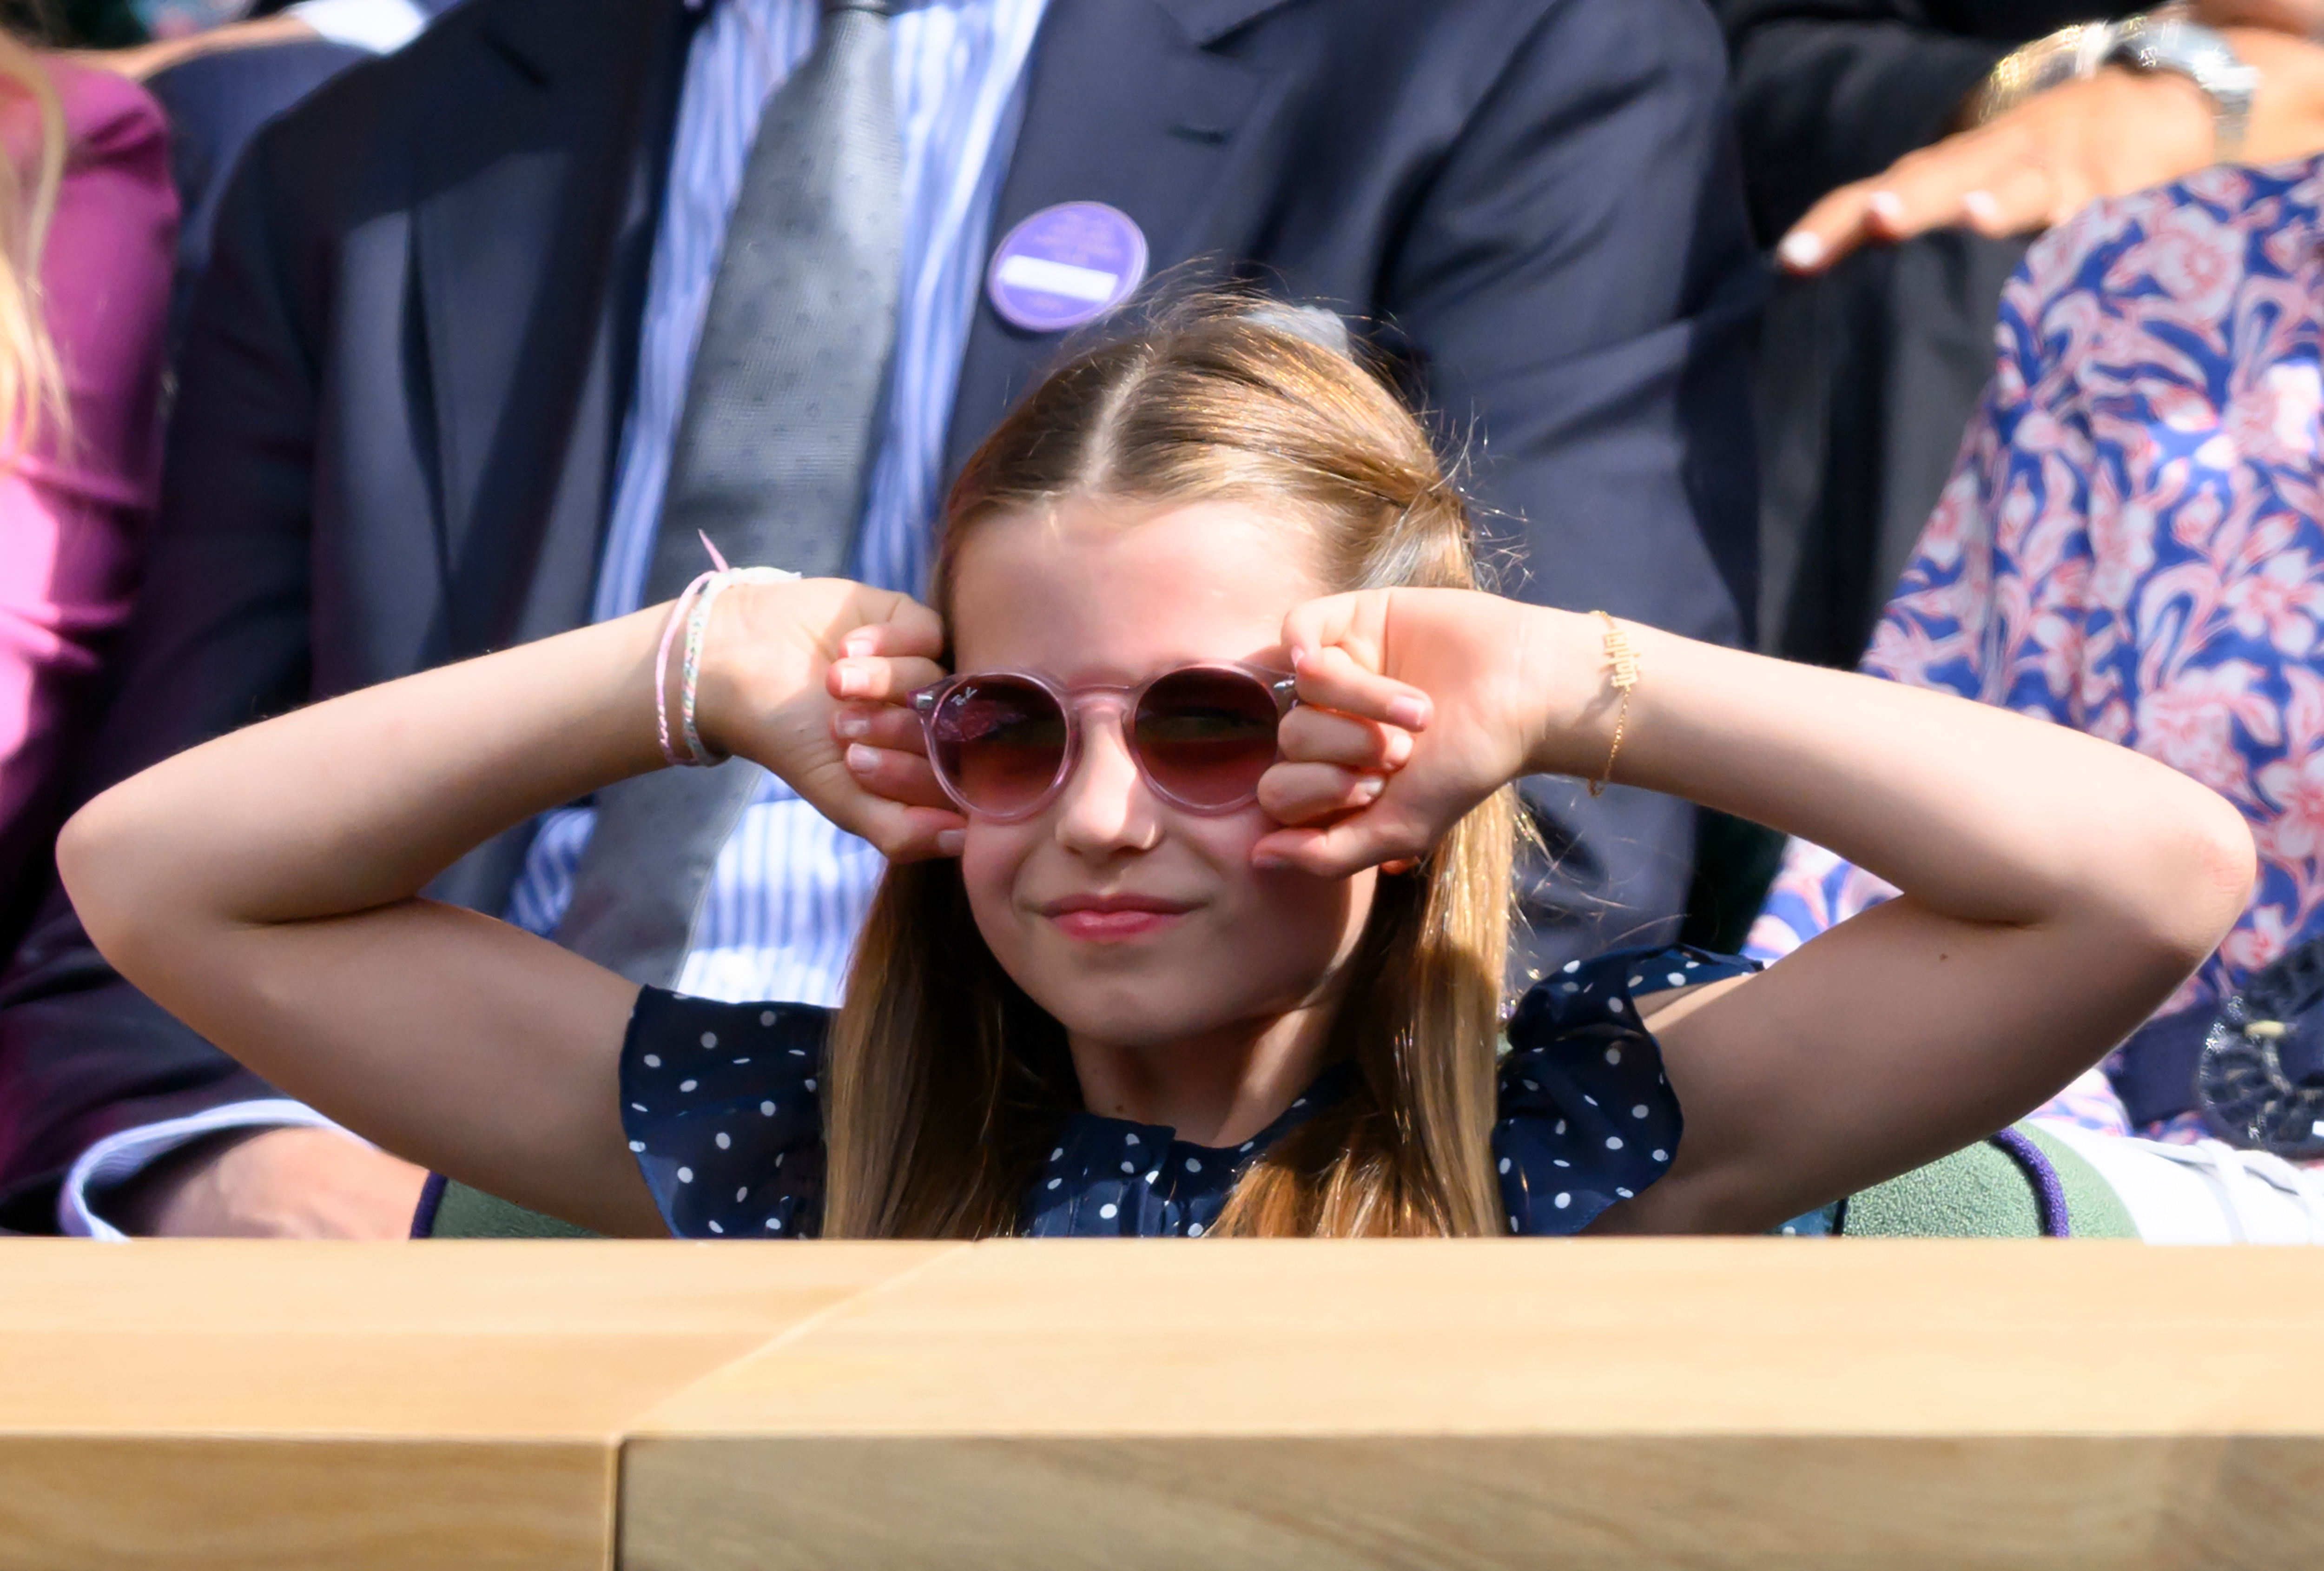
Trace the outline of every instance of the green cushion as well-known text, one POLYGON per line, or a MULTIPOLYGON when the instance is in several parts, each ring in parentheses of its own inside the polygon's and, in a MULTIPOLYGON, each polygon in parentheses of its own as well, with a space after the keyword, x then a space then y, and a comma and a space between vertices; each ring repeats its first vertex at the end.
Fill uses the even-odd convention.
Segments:
POLYGON ((2068 1212, 2074 1237, 2136 1240, 2141 1236, 2127 1206, 2101 1174, 2068 1144, 2032 1125, 2016 1126, 2040 1148, 2057 1172, 2068 1201, 2068 1212))
MULTIPOLYGON (((1854 1196, 1848 1202, 1840 1232, 1849 1236, 1934 1237, 2040 1237, 2040 1218, 2033 1182, 2013 1157, 1989 1141, 1982 1141, 1854 1196)), ((2055 1169, 2066 1197, 2070 1234, 2080 1238, 2137 1238, 2137 1232, 2120 1199, 2098 1174, 2067 1146, 2027 1125, 2019 1125, 2055 1169)))
MULTIPOLYGON (((1854 1196, 1847 1202, 1840 1231, 1846 1236, 1960 1237, 2037 1237, 2042 1233, 2034 1184, 2015 1159, 1988 1141, 1982 1141, 1854 1196)), ((596 1234, 447 1180, 429 1236, 436 1238, 588 1238, 596 1234)), ((2099 1174, 2069 1147, 2029 1126, 2018 1125, 2055 1168, 2067 1199, 2070 1225, 2075 1238, 2135 1238, 2139 1235, 2124 1205, 2099 1174)))
POLYGON ((456 1181, 446 1181, 428 1237, 438 1238, 502 1239, 572 1239, 601 1236, 585 1229, 503 1200, 456 1181))

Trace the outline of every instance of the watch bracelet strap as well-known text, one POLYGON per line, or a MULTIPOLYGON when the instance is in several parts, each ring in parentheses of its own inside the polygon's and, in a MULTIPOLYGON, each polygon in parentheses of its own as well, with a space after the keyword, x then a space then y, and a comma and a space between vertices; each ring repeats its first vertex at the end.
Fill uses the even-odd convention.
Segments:
POLYGON ((1966 118, 1969 125, 1982 125, 2055 86, 2094 75, 2114 47, 2116 29, 2112 23, 2094 22, 2070 24, 2015 49, 1992 68, 1972 97, 1966 118))
POLYGON ((2196 86, 2210 105, 2214 135, 2212 162, 2233 162, 2242 156, 2248 134, 2255 73, 2238 58, 2216 30, 2191 19, 2181 5, 2168 5, 2112 24, 2113 38, 2105 60, 2123 60, 2142 72, 2167 71, 2182 76, 2196 86), (2238 92, 2218 81, 2207 79, 2181 55, 2164 53, 2157 36, 2165 31, 2174 42, 2189 32, 2206 35, 2230 69, 2245 73, 2246 84, 2238 92))
MULTIPOLYGON (((2108 62, 2123 58, 2141 71, 2171 70, 2185 76, 2201 90, 2211 106, 2214 134, 2214 162, 2233 162, 2241 156, 2249 130, 2251 93, 2223 95, 2215 84, 2201 79, 2177 60, 2155 54, 2146 41, 2159 28, 2211 30, 2191 20, 2179 5, 2169 5, 2115 23, 2097 22, 2070 24, 2018 48, 1995 65, 1973 97, 1967 117, 1970 125, 1982 125, 2062 82, 2089 78, 2108 62)), ((2220 40, 2220 46, 2232 62, 2236 59, 2220 40)))

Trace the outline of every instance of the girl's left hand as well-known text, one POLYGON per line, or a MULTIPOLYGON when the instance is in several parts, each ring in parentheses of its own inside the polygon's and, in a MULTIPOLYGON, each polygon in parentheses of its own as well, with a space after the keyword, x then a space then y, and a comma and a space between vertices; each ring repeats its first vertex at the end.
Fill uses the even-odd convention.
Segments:
POLYGON ((1254 846, 1254 861, 1331 876, 1424 855, 1453 824, 1498 789, 1536 768, 1552 711, 1553 679, 1584 663, 1560 656, 1564 624, 1575 620, 1483 592, 1398 587, 1338 595, 1300 605, 1286 619, 1283 642, 1292 654, 1301 703, 1282 724, 1282 758, 1260 781, 1259 805, 1287 827, 1267 835, 1254 846), (1403 752, 1393 735, 1410 734, 1409 753, 1382 776, 1378 762, 1363 756, 1364 737, 1377 731, 1390 735, 1389 757, 1403 752))

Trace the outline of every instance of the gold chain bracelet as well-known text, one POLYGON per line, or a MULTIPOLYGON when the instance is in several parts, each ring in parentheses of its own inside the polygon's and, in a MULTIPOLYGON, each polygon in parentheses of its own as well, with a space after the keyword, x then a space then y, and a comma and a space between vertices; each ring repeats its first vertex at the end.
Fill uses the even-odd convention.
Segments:
POLYGON ((1609 663, 1610 685, 1619 697, 1619 706, 1609 755, 1600 778, 1587 783, 1590 796, 1600 797, 1611 781, 1613 771, 1625 737, 1631 693, 1638 680, 1638 657, 1627 632, 1609 613, 1600 610, 1591 613, 1604 622, 1602 646, 1609 663))

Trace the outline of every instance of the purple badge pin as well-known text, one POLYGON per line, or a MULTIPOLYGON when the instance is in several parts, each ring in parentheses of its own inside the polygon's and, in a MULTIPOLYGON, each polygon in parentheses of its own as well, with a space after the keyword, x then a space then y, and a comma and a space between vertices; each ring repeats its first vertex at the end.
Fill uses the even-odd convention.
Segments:
POLYGON ((1032 214, 1012 228, 997 247, 988 270, 988 293, 998 313, 1017 328, 1040 333, 1065 331, 1098 319, 1127 299, 1143 281, 1148 259, 1148 242, 1136 223, 1125 212, 1094 200, 1057 204, 1032 214))

